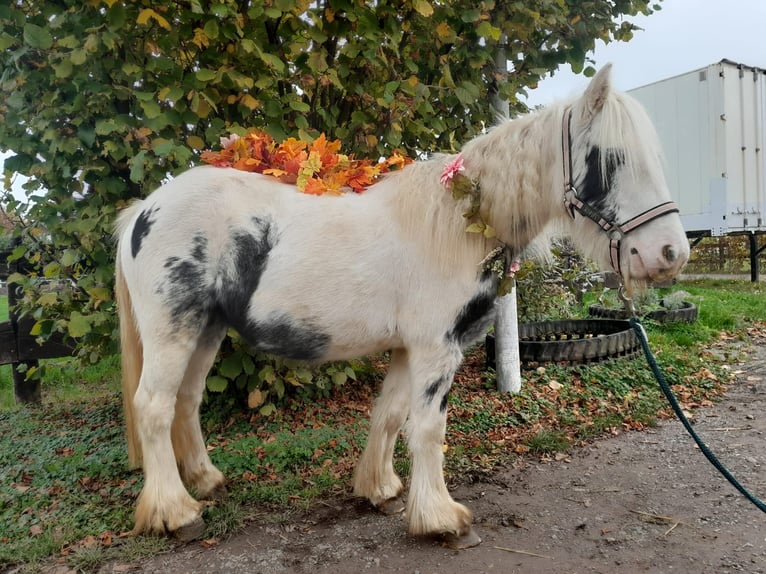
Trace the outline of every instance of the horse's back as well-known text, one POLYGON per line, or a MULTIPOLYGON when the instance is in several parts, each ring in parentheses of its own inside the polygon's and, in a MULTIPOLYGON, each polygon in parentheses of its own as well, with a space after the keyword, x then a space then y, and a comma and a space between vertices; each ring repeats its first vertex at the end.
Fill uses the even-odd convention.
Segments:
POLYGON ((374 198, 349 194, 339 197, 313 197, 269 177, 210 167, 192 169, 162 187, 133 207, 121 223, 120 261, 135 299, 152 309, 151 314, 166 319, 174 331, 218 321, 234 327, 258 348, 276 354, 311 360, 354 356, 392 346, 396 320, 393 311, 397 295, 392 276, 400 251, 391 222, 374 198))

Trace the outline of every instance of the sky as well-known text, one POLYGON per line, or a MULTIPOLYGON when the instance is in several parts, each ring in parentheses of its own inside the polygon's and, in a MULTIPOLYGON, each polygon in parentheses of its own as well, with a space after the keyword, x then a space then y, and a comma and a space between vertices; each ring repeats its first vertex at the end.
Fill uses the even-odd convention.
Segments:
MULTIPOLYGON (((660 4, 662 9, 650 15, 626 18, 641 28, 629 42, 597 43, 593 57, 597 69, 608 63, 613 63, 612 81, 615 87, 624 91, 705 67, 723 59, 727 59, 754 67, 766 68, 766 0, 665 0, 660 4)), ((578 95, 587 86, 588 78, 574 75, 568 65, 564 65, 552 76, 541 81, 536 89, 530 92, 527 102, 530 106, 546 104, 578 95)))
MULTIPOLYGON (((725 58, 736 62, 766 69, 766 0, 666 0, 661 3, 662 9, 648 17, 640 16, 627 18, 641 28, 629 42, 598 43, 593 56, 597 69, 610 61, 613 65, 612 81, 616 88, 626 90, 701 68, 725 58)), ((543 105, 580 94, 589 81, 586 77, 573 75, 567 64, 552 76, 542 80, 536 89, 530 92, 527 102, 530 106, 543 105)), ((15 190, 20 198, 24 192, 15 190)))

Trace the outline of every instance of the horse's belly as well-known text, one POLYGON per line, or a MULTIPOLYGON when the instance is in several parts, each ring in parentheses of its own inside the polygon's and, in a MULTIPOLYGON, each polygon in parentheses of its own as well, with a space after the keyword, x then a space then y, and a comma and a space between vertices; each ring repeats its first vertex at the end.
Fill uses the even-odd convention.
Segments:
POLYGON ((357 321, 350 322, 338 321, 337 317, 328 322, 312 318, 300 318, 284 313, 274 312, 263 318, 252 318, 234 325, 256 350, 292 359, 319 362, 350 359, 386 350, 397 346, 397 340, 385 327, 357 321))

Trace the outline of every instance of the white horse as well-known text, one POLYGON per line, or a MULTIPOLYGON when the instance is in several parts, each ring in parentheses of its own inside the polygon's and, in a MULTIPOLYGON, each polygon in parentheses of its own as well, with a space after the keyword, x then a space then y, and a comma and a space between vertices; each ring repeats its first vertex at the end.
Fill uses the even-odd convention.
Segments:
POLYGON ((582 251, 605 267, 614 266, 626 284, 675 277, 689 256, 688 242, 664 180, 659 143, 647 115, 633 99, 611 89, 608 66, 593 78, 583 97, 504 123, 469 142, 462 151, 466 175, 481 188, 482 212, 498 236, 466 233, 465 200, 457 201, 439 180, 453 156, 439 156, 388 175, 360 195, 310 196, 267 176, 208 166, 191 169, 124 211, 118 221, 117 284, 123 359, 123 386, 131 463, 144 465, 145 483, 136 508, 134 532, 172 533, 186 539, 200 535, 202 504, 187 492, 190 487, 202 500, 224 489, 225 477, 209 460, 198 415, 205 380, 227 328, 232 326, 258 350, 313 362, 345 359, 391 349, 391 364, 373 411, 368 442, 355 470, 354 492, 385 512, 401 512, 404 487, 392 464, 395 440, 404 427, 413 462, 405 516, 411 535, 444 534, 458 547, 476 544, 471 511, 452 499, 445 485, 442 466, 448 394, 464 348, 484 333, 492 321, 499 277, 479 264, 499 244, 509 253, 523 249, 551 223, 559 221, 582 251))

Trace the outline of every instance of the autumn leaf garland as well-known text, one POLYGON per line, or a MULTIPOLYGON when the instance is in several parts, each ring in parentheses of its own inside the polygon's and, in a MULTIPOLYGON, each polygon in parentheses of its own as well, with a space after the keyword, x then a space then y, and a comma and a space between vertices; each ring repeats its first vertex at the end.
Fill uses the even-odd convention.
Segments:
POLYGON ((239 170, 273 176, 283 182, 296 185, 301 192, 314 195, 333 194, 338 195, 349 189, 360 194, 384 173, 397 170, 413 161, 396 152, 392 156, 377 163, 367 159, 356 159, 340 152, 341 141, 328 141, 323 133, 311 143, 291 137, 280 143, 275 142, 272 137, 260 130, 255 130, 242 137, 235 135, 221 138, 221 151, 206 151, 201 154, 202 161, 219 167, 232 167, 239 170))

